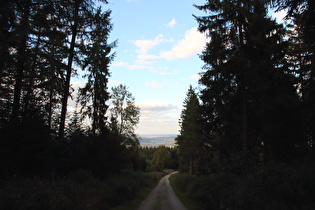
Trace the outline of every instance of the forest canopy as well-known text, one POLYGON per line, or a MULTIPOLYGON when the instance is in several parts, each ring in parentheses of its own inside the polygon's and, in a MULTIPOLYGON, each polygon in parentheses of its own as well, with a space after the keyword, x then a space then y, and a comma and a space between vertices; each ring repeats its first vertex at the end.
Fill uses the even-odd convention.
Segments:
POLYGON ((179 147, 180 168, 184 171, 194 174, 203 173, 213 170, 222 162, 229 162, 238 156, 240 162, 246 163, 250 160, 257 162, 279 161, 288 163, 303 157, 313 155, 313 148, 315 131, 314 70, 314 2, 301 0, 293 1, 215 1, 209 0, 203 5, 194 5, 198 9, 204 12, 205 16, 193 16, 199 25, 198 29, 210 38, 200 57, 204 64, 201 74, 199 93, 195 93, 192 87, 189 88, 180 119, 180 134, 176 140, 179 147), (269 11, 272 6, 275 11, 283 10, 288 11, 284 23, 279 23, 270 17, 269 11))
POLYGON ((1 43, 0 106, 1 162, 4 172, 1 176, 59 173, 63 174, 73 170, 88 169, 92 171, 94 175, 103 176, 107 173, 133 167, 138 156, 139 138, 134 132, 139 120, 140 108, 134 105, 134 98, 127 88, 123 86, 128 105, 126 110, 117 111, 117 104, 125 103, 116 92, 112 94, 108 89, 109 67, 115 56, 113 50, 117 45, 117 41, 112 42, 108 41, 112 26, 110 15, 111 11, 105 9, 107 1, 102 1, 103 8, 99 6, 99 1, 85 0, 55 1, 20 0, 15 1, 1 1, 1 43), (71 84, 72 76, 82 77, 86 82, 75 94, 71 84), (112 97, 116 104, 111 120, 108 103, 112 97), (68 110, 68 102, 71 98, 77 104, 74 110, 68 110))
POLYGON ((188 89, 179 121, 180 132, 176 139, 176 147, 141 148, 139 136, 135 133, 140 117, 140 107, 136 106, 135 98, 126 85, 121 84, 109 90, 110 66, 114 59, 117 41, 109 42, 109 37, 113 27, 110 10, 106 10, 108 1, 78 0, 2 0, 0 5, 0 164, 2 171, 0 175, 0 196, 9 200, 3 202, 0 198, 0 205, 19 208, 27 204, 35 209, 49 205, 71 209, 79 209, 94 204, 104 208, 110 208, 132 198, 142 188, 148 187, 155 179, 152 174, 162 174, 165 168, 180 169, 177 185, 205 209, 253 209, 259 205, 262 209, 308 208, 312 210, 314 189, 315 89, 314 67, 315 21, 315 2, 311 0, 206 0, 203 5, 193 5, 204 15, 193 15, 199 31, 208 37, 206 45, 199 57, 205 63, 200 73, 199 87, 188 89), (270 17, 270 9, 277 11, 286 11, 285 21, 280 23, 270 17), (86 82, 75 94, 70 82, 75 75, 86 82), (77 104, 70 111, 68 102, 71 98, 77 104), (56 199, 47 203, 50 197, 56 199), (20 198, 18 204, 13 203, 20 198))

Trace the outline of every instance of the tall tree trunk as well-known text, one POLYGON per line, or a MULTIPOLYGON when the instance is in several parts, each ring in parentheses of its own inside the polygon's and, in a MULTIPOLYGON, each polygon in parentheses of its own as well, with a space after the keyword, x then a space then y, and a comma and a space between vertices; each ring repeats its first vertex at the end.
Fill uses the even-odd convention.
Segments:
POLYGON ((242 94, 242 139, 243 149, 245 153, 247 152, 248 136, 248 131, 247 108, 247 100, 245 87, 242 94))
POLYGON ((52 105, 53 95, 53 91, 52 84, 50 84, 49 91, 49 96, 48 111, 48 120, 47 118, 48 122, 48 126, 50 130, 52 126, 52 124, 51 126, 52 122, 52 105))
POLYGON ((30 1, 26 1, 21 22, 21 29, 20 36, 21 36, 20 40, 20 44, 18 48, 18 58, 16 72, 15 80, 14 93, 13 105, 12 107, 11 122, 16 125, 18 124, 19 118, 20 103, 22 87, 23 75, 23 71, 25 70, 26 66, 26 61, 27 59, 25 53, 26 55, 26 46, 28 35, 29 22, 30 10, 30 1))
MULTIPOLYGON (((245 78, 247 67, 246 63, 244 63, 245 59, 244 46, 243 27, 243 18, 241 14, 239 14, 238 23, 239 40, 240 44, 240 51, 241 71, 241 83, 240 87, 241 91, 241 97, 242 117, 242 132, 241 136, 243 148, 244 153, 246 154, 248 141, 248 135, 247 137, 248 131, 247 112, 247 104, 246 85, 246 80, 245 78)), ((240 9, 240 4, 239 7, 240 9)))
POLYGON ((120 135, 122 135, 123 131, 123 116, 124 110, 123 112, 123 107, 121 104, 121 108, 120 119, 121 117, 120 122, 120 135))
POLYGON ((72 27, 72 37, 70 46, 69 53, 68 61, 66 78, 64 90, 64 93, 62 101, 62 107, 60 123, 59 130, 59 138, 62 139, 64 138, 65 120, 66 119, 67 105, 69 95, 70 83, 71 76, 72 70, 72 66, 74 54, 75 43, 77 34, 78 26, 78 19, 79 7, 82 1, 83 0, 76 0, 75 2, 75 6, 74 23, 72 27))
POLYGON ((34 82, 35 72, 37 60, 36 58, 38 54, 39 48, 40 39, 40 35, 38 35, 36 45, 35 52, 33 58, 33 62, 31 70, 29 77, 29 81, 27 89, 27 92, 25 96, 24 103, 24 109, 22 117, 22 122, 25 122, 27 115, 29 111, 29 105, 31 98, 31 94, 32 96, 34 82))
POLYGON ((96 101, 95 90, 94 88, 94 92, 93 107, 93 117, 92 132, 94 136, 96 134, 97 118, 96 101))

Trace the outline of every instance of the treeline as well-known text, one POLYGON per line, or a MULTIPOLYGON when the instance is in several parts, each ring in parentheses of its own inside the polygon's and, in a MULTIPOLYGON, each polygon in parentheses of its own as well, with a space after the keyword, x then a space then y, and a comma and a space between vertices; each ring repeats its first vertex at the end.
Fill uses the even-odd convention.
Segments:
POLYGON ((140 169, 137 161, 140 157, 138 151, 140 145, 138 137, 134 132, 135 127, 139 121, 140 108, 135 105, 135 99, 126 86, 122 85, 112 88, 111 93, 108 89, 109 67, 115 55, 113 49, 117 45, 116 41, 109 43, 109 37, 112 27, 110 16, 111 11, 97 5, 105 6, 108 1, 76 0, 70 0, 64 1, 52 0, 18 0, 8 1, 1 1, 0 68, 0 131, 1 177, 20 176, 49 176, 53 174, 63 176, 73 171, 85 169, 91 171, 94 176, 103 177, 110 173, 118 172, 124 169, 140 169), (86 81, 75 93, 70 81, 74 76, 86 81), (76 102, 76 106, 69 110, 68 102, 70 98, 76 102), (114 106, 109 107, 109 99, 114 106))
POLYGON ((139 121, 140 108, 135 105, 135 98, 125 85, 114 86, 109 92, 108 81, 110 76, 109 67, 115 56, 113 49, 117 45, 116 41, 109 43, 109 37, 112 27, 110 16, 111 11, 105 9, 107 1, 79 0, 5 0, 0 3, 0 149, 0 164, 1 168, 0 179, 0 209, 110 209, 134 198, 145 188, 149 188, 156 184, 162 174, 145 174, 149 164, 140 152, 139 138, 135 133, 135 128, 139 121), (85 82, 76 90, 70 84, 74 76, 85 82), (76 103, 75 107, 67 105, 70 99, 76 103))
POLYGON ((164 170, 165 169, 172 169, 177 170, 179 165, 178 164, 178 151, 177 147, 167 147, 163 145, 158 146, 160 147, 141 147, 139 151, 140 156, 146 163, 146 171, 157 171, 159 172, 164 170))
POLYGON ((109 98, 107 85, 110 74, 108 68, 114 57, 111 49, 116 46, 116 42, 108 43, 109 34, 112 28, 110 21, 110 10, 104 12, 101 7, 97 8, 94 2, 89 0, 59 1, 3 1, 1 8, 1 80, 1 128, 7 126, 17 126, 24 124, 33 119, 38 118, 42 120, 55 138, 62 139, 66 137, 65 130, 68 98, 73 90, 70 86, 70 80, 80 69, 87 82, 79 91, 77 101, 82 107, 84 117, 90 116, 93 122, 92 133, 101 132, 105 124, 105 114, 108 107, 105 103, 109 98))
POLYGON ((314 43, 314 4, 309 1, 209 1, 204 5, 195 7, 200 10, 207 12, 208 16, 195 17, 199 25, 199 30, 207 34, 209 41, 200 57, 205 63, 200 81, 200 95, 192 87, 188 90, 180 120, 181 131, 177 139, 181 156, 181 169, 192 174, 205 173, 210 170, 214 170, 221 163, 238 157, 242 161, 251 160, 261 162, 275 161, 289 163, 299 158, 314 155, 315 121, 314 43), (268 17, 268 11, 271 6, 275 10, 287 10, 286 25, 280 24, 268 17))
POLYGON ((205 12, 206 16, 194 16, 199 25, 199 30, 208 36, 209 40, 200 57, 205 63, 199 84, 199 93, 190 86, 185 99, 180 119, 180 135, 176 137, 179 153, 179 170, 184 173, 174 179, 175 186, 191 201, 197 204, 202 209, 313 209, 315 205, 311 195, 314 194, 314 165, 315 112, 314 45, 314 25, 315 17, 313 1, 303 0, 283 0, 269 1, 255 0, 215 1, 209 0, 204 5, 195 7, 205 12), (268 13, 270 8, 274 10, 287 11, 286 24, 280 24, 270 18, 268 13))

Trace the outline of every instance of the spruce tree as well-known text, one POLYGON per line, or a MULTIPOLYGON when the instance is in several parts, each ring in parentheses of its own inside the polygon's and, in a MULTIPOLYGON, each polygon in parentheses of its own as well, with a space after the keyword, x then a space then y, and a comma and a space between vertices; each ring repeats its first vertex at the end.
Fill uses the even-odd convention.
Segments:
POLYGON ((108 76, 109 78, 109 65, 115 56, 111 52, 112 48, 116 46, 116 42, 109 44, 107 43, 108 37, 112 27, 110 23, 110 10, 103 14, 100 7, 95 14, 90 14, 91 28, 89 32, 84 37, 83 41, 88 43, 86 45, 82 44, 81 54, 83 58, 82 65, 83 70, 86 70, 85 78, 87 78, 87 82, 84 87, 79 89, 79 100, 82 107, 81 111, 83 115, 91 117, 92 121, 92 131, 93 135, 103 133, 106 131, 106 123, 107 117, 105 116, 108 108, 106 102, 109 98, 109 94, 107 90, 108 76))
MULTIPOLYGON (((70 95, 70 84, 71 76, 73 72, 72 66, 75 59, 80 59, 76 57, 78 49, 77 48, 78 44, 77 42, 77 38, 85 34, 86 30, 89 30, 89 24, 88 19, 90 18, 85 18, 85 16, 89 17, 88 16, 93 13, 94 7, 95 5, 93 0, 74 0, 72 1, 66 1, 66 15, 65 17, 70 28, 71 32, 71 40, 69 44, 69 52, 67 62, 66 79, 65 77, 64 91, 62 101, 62 106, 59 129, 59 138, 62 139, 64 135, 67 108, 68 104, 68 98, 70 95)), ((107 0, 101 0, 101 2, 107 3, 107 0)))
POLYGON ((294 128, 296 116, 294 112, 298 105, 293 86, 293 77, 287 71, 284 51, 287 45, 283 38, 285 33, 283 27, 267 16, 268 6, 266 2, 257 0, 245 1, 240 0, 230 1, 223 0, 219 1, 210 0, 203 6, 196 7, 210 13, 207 17, 196 17, 199 24, 199 30, 206 33, 211 38, 200 58, 205 62, 203 78, 199 81, 204 87, 200 94, 203 104, 203 116, 207 125, 206 132, 211 145, 216 145, 223 157, 242 151, 244 155, 263 144, 266 151, 265 156, 282 159, 290 155, 294 149, 298 134, 294 128))
POLYGON ((187 93, 183 106, 184 108, 181 113, 180 120, 180 135, 175 139, 177 144, 179 148, 179 158, 180 170, 185 172, 189 172, 191 174, 195 174, 197 171, 198 161, 202 158, 201 156, 203 148, 203 143, 201 126, 200 122, 201 118, 200 106, 198 97, 191 85, 187 93))

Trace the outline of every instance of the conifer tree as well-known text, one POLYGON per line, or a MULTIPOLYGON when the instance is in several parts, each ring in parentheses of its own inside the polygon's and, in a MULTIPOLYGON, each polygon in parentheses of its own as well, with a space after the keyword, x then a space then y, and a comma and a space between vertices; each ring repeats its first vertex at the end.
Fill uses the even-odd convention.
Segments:
POLYGON ((108 78, 110 74, 108 69, 110 62, 114 59, 114 54, 110 54, 112 49, 116 44, 116 42, 109 44, 107 43, 108 37, 112 27, 110 23, 110 10, 103 14, 100 7, 95 14, 90 14, 91 28, 89 32, 84 37, 83 41, 88 43, 82 46, 81 53, 84 58, 82 65, 83 70, 86 70, 85 78, 87 78, 87 82, 84 87, 79 90, 79 100, 82 107, 81 111, 84 116, 88 116, 92 118, 92 132, 95 136, 96 133, 104 133, 106 130, 106 112, 108 108, 106 101, 110 98, 107 89, 108 78))
POLYGON ((244 151, 245 156, 251 148, 258 147, 263 141, 265 149, 270 151, 269 156, 286 156, 279 151, 292 152, 297 135, 294 131, 294 111, 297 106, 297 99, 293 87, 293 78, 287 72, 284 54, 287 43, 283 41, 284 33, 283 27, 267 17, 267 2, 257 0, 245 1, 240 0, 230 1, 223 0, 217 1, 208 0, 206 4, 196 8, 211 13, 207 16, 196 18, 199 24, 199 30, 206 33, 211 38, 200 58, 206 63, 204 67, 206 71, 200 81, 204 88, 201 92, 201 97, 204 109, 203 117, 208 125, 206 132, 211 145, 217 145, 222 154, 227 156, 234 152, 244 151), (280 96, 284 100, 278 100, 280 96), (287 101, 291 105, 286 105, 287 101))
POLYGON ((11 118, 10 120, 13 125, 17 125, 19 122, 20 105, 20 101, 22 93, 22 86, 23 78, 25 73, 29 67, 28 58, 29 56, 27 48, 27 43, 29 38, 30 30, 29 21, 31 18, 32 13, 31 6, 32 2, 29 0, 21 2, 17 5, 17 14, 20 14, 19 18, 17 30, 16 34, 18 39, 16 46, 17 53, 16 54, 15 75, 14 94, 13 98, 11 118))
POLYGON ((52 128, 52 118, 54 110, 60 102, 60 97, 62 94, 62 88, 64 81, 64 74, 65 68, 64 59, 66 59, 67 51, 65 50, 67 31, 60 30, 62 26, 62 19, 59 15, 64 12, 62 9, 54 8, 54 2, 45 2, 41 5, 37 5, 34 17, 30 22, 30 26, 32 33, 29 39, 30 51, 30 68, 28 72, 25 73, 22 102, 23 107, 22 122, 26 121, 31 114, 32 110, 40 110, 41 114, 46 121, 49 128, 52 128))
POLYGON ((195 174, 197 169, 197 163, 201 156, 203 147, 203 143, 201 126, 200 122, 201 118, 200 106, 198 97, 191 85, 183 104, 184 109, 182 111, 180 118, 180 135, 175 139, 176 143, 179 147, 179 158, 180 170, 188 172, 191 174, 195 174))
MULTIPOLYGON (((69 5, 66 5, 67 10, 67 14, 66 18, 71 30, 71 38, 68 57, 67 66, 66 76, 65 80, 63 97, 62 102, 62 107, 60 120, 59 131, 59 138, 62 139, 64 135, 65 124, 67 108, 69 94, 70 86, 70 81, 73 70, 72 65, 76 55, 77 37, 85 33, 85 29, 88 29, 87 25, 89 24, 85 18, 86 15, 89 16, 89 14, 93 13, 94 5, 94 0, 74 0, 69 2, 69 5)), ((107 3, 106 0, 101 1, 107 3)))

